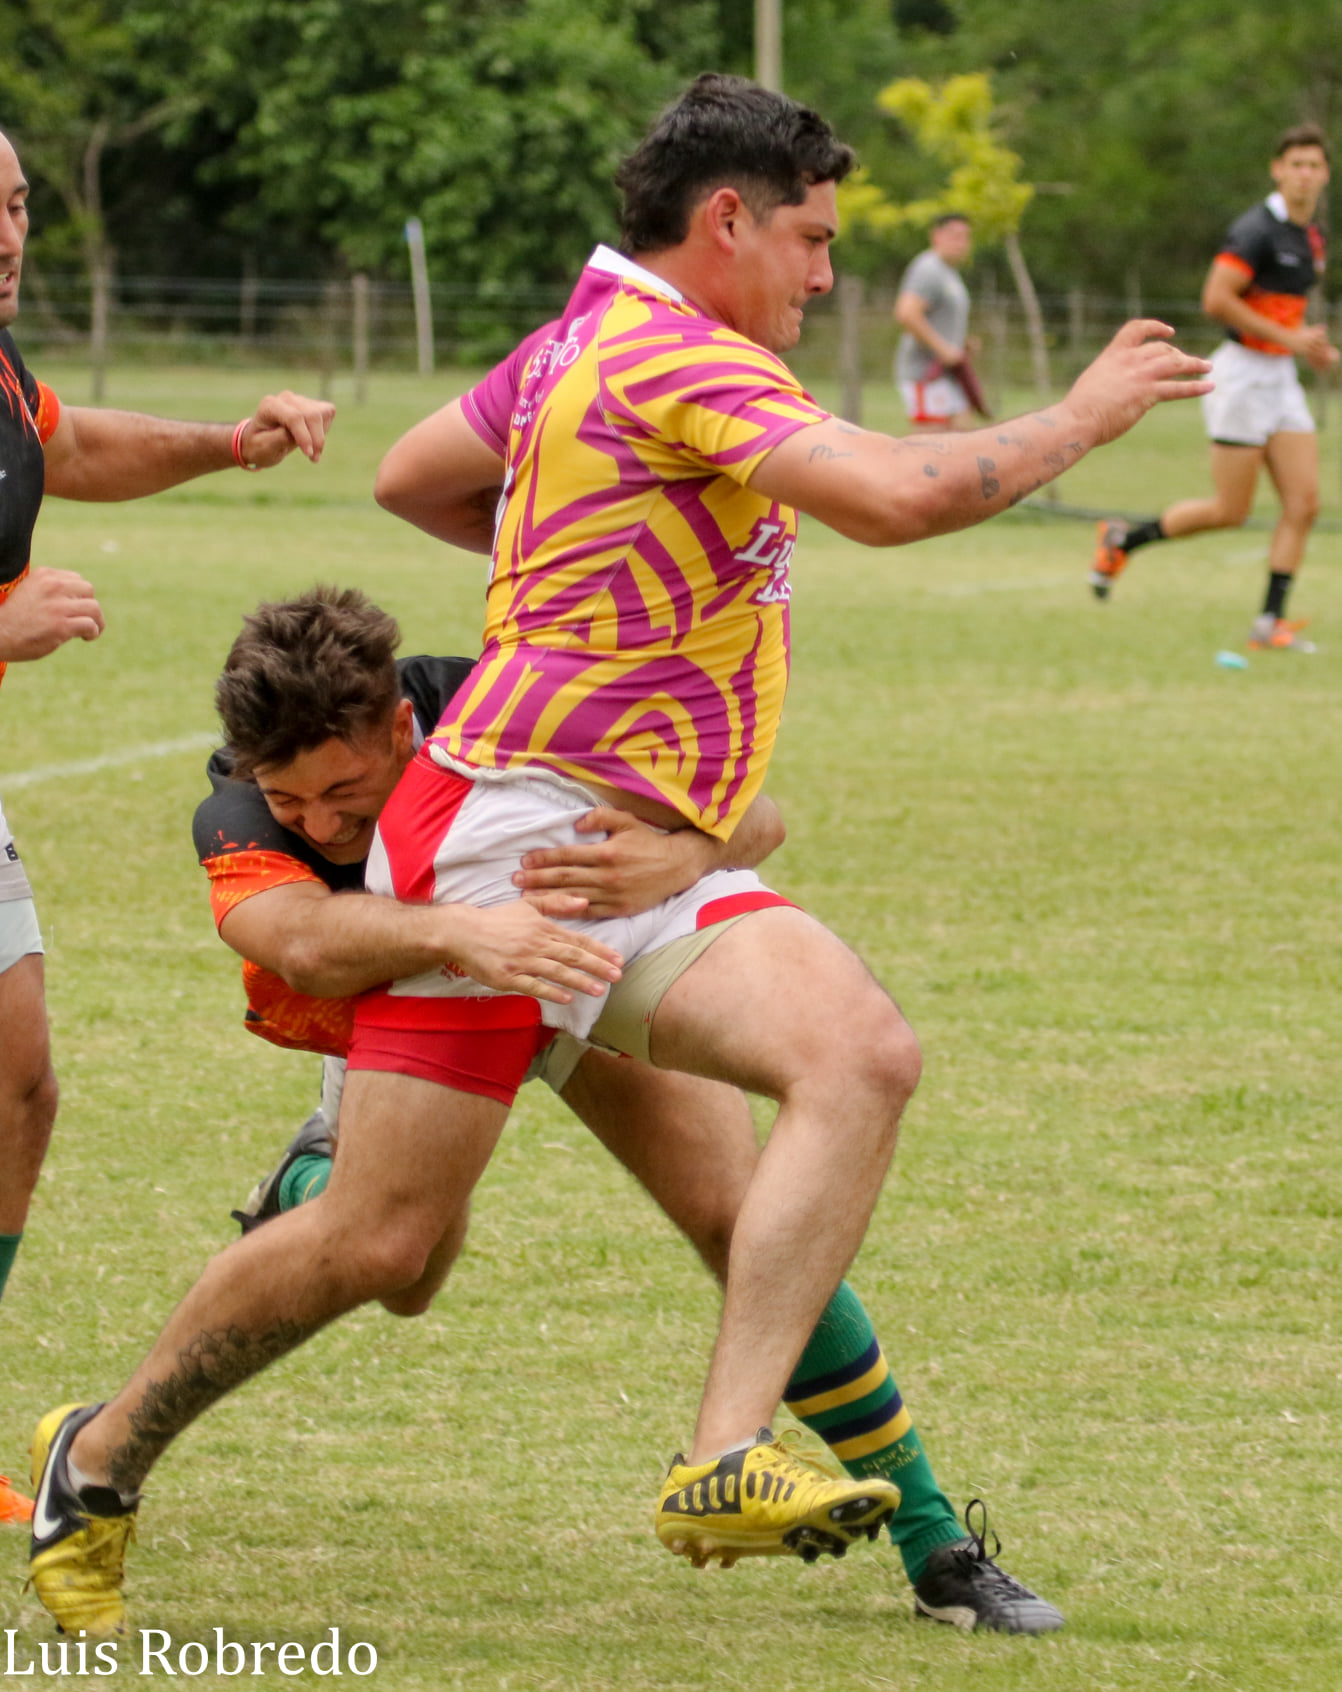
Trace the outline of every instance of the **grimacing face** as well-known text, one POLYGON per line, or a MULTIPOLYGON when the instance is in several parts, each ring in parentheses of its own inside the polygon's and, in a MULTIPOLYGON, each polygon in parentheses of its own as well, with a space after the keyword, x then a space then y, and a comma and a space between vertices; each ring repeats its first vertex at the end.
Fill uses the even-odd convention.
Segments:
POLYGON ((362 862, 370 849, 377 820, 413 751, 413 708, 406 699, 398 703, 390 728, 350 740, 333 737, 282 765, 258 765, 254 772, 255 781, 275 820, 301 838, 332 863, 346 865, 362 862))
POLYGON ((829 250, 838 228, 835 182, 813 183, 801 205, 779 205, 761 222, 743 205, 738 225, 743 261, 738 269, 729 325, 772 352, 783 353, 795 345, 800 337, 804 307, 814 296, 829 292, 834 283, 829 250))

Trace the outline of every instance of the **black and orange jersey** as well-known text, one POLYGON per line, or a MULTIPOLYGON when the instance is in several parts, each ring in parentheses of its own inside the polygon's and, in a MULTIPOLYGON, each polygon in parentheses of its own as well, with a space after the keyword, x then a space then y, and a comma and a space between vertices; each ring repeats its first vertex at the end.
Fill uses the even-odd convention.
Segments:
MULTIPOLYGON (((1242 298, 1253 310, 1288 329, 1298 328, 1304 320, 1308 294, 1323 273, 1325 258, 1324 239, 1316 224, 1302 225, 1290 221, 1282 195, 1276 192, 1234 222, 1216 259, 1249 278, 1242 298)), ((1280 356, 1290 356, 1287 348, 1275 342, 1227 327, 1227 336, 1253 350, 1280 356)))
MULTIPOLYGON (((334 864, 299 836, 276 821, 255 782, 233 778, 231 753, 223 747, 212 754, 206 766, 212 791, 194 812, 193 833, 197 854, 210 879, 210 898, 216 926, 241 902, 270 888, 303 881, 318 881, 334 892, 361 890, 365 863, 334 864)), ((320 999, 297 992, 276 974, 244 960, 243 977, 247 998, 246 1027, 275 1044, 344 1057, 353 1023, 353 999, 320 999)), ((416 657, 398 661, 403 693, 413 704, 419 739, 431 732, 455 693, 474 667, 471 659, 416 657)))
MULTIPOLYGON (((45 462, 43 448, 59 421, 60 405, 55 393, 33 377, 26 367, 8 330, 0 330, 0 602, 8 595, 27 572, 33 531, 44 493, 45 462)), ((6 666, 0 662, 0 678, 6 666)))

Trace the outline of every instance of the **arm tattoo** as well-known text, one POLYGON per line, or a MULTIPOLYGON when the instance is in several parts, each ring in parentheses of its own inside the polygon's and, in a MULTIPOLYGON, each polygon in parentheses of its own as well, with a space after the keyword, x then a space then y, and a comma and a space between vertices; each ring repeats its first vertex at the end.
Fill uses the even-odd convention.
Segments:
POLYGON ((166 1379, 150 1383, 129 1418, 131 1432, 121 1446, 113 1450, 108 1459, 108 1480, 120 1493, 137 1491, 151 1467, 174 1437, 218 1399, 308 1338, 321 1324, 306 1325, 280 1321, 264 1333, 249 1334, 238 1328, 201 1333, 178 1355, 177 1368, 166 1379))
POLYGON ((995 460, 982 456, 977 456, 977 464, 981 478, 981 487, 982 497, 986 500, 990 500, 996 497, 1001 490, 1000 481, 991 473, 996 469, 995 460))
POLYGON ((848 458, 852 456, 852 452, 843 452, 837 451, 826 444, 820 442, 810 450, 808 457, 809 462, 833 460, 839 458, 848 458))

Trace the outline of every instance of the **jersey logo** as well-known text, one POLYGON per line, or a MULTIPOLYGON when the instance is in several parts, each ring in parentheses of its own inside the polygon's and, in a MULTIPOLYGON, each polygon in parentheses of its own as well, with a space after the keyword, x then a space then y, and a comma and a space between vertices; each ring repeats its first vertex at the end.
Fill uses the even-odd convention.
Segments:
POLYGON ((734 562, 770 571, 770 578, 752 597, 752 603, 761 604, 786 603, 790 598, 789 565, 795 549, 795 537, 786 535, 785 524, 760 518, 756 523, 747 546, 733 554, 734 562))

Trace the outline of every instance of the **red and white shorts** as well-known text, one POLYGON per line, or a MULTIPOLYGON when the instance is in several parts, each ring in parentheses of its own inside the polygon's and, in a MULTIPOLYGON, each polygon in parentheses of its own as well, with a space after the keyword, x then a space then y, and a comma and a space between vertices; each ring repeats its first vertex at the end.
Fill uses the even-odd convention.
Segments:
MULTIPOLYGON (((466 903, 485 908, 511 902, 519 896, 512 880, 524 852, 592 843, 596 836, 578 833, 574 824, 601 802, 579 784, 542 771, 469 771, 426 747, 414 757, 382 813, 365 872, 365 889, 413 903, 466 903)), ((559 1030, 584 1040, 603 1011, 607 995, 576 994, 567 1006, 488 989, 448 965, 395 982, 358 1000, 349 1068, 395 1070, 510 1103, 531 1062, 559 1030)), ((563 925, 598 938, 622 954, 626 968, 642 957, 704 929, 759 909, 789 904, 747 869, 711 872, 691 888, 632 918, 568 919, 563 925)))

